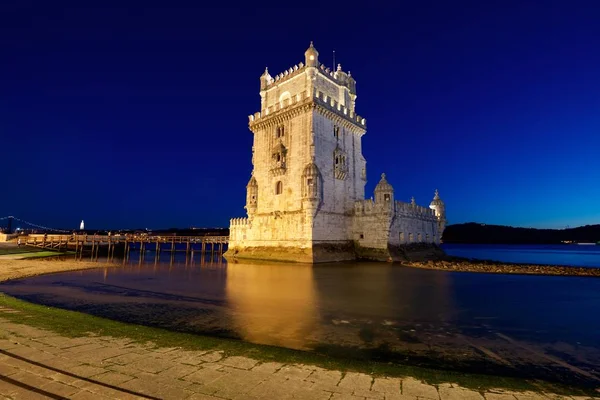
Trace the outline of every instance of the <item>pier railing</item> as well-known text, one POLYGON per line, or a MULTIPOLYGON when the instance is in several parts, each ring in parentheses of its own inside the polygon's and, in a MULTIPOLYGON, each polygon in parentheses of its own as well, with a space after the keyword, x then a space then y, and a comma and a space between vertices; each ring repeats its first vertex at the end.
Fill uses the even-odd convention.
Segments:
POLYGON ((73 250, 81 257, 84 251, 91 251, 92 257, 98 258, 99 248, 107 248, 109 258, 113 256, 116 247, 122 248, 126 255, 133 247, 141 252, 148 251, 154 251, 158 253, 166 251, 173 253, 177 252, 200 253, 222 254, 229 240, 229 236, 173 236, 128 234, 124 235, 59 235, 35 234, 21 238, 21 244, 54 250, 73 250), (181 244, 185 244, 185 249, 181 248, 181 244))

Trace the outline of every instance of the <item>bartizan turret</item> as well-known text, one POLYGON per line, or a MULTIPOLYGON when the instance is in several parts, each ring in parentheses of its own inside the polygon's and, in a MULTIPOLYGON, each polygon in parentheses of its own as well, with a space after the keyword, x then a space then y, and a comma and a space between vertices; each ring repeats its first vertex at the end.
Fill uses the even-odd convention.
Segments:
POLYGON ((247 198, 246 207, 245 207, 247 211, 248 217, 252 217, 255 212, 257 208, 258 198, 258 185, 256 180, 254 176, 252 176, 247 185, 247 198))
POLYGON ((305 51, 305 65, 309 67, 318 67, 319 65, 318 57, 319 53, 318 52, 314 46, 312 41, 311 40, 309 48, 305 51))
POLYGON ((433 210, 438 221, 438 232, 439 238, 441 238, 446 225, 446 219, 445 206, 444 202, 440 198, 438 190, 436 188, 435 192, 434 197, 429 207, 433 210))
POLYGON ((375 200, 375 207, 383 209, 387 211, 392 212, 395 210, 394 191, 393 187, 386 179, 385 173, 382 173, 380 181, 375 188, 374 192, 375 200))

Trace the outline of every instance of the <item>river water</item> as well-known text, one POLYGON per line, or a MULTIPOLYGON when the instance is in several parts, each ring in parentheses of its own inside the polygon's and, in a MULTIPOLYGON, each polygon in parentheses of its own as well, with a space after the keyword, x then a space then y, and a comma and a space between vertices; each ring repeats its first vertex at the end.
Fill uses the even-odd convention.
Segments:
MULTIPOLYGON (((172 262, 139 261, 133 252, 122 268, 102 268, 102 260, 98 269, 47 275, 13 281, 0 285, 0 291, 32 302, 80 311, 113 319, 181 331, 222 336, 258 343, 319 352, 335 356, 371 359, 432 367, 543 379, 597 387, 600 379, 600 278, 482 274, 414 269, 395 264, 358 262, 318 265, 251 263, 226 263, 223 259, 177 258, 172 262)), ((551 263, 569 259, 571 265, 600 266, 600 253, 595 249, 545 249, 541 246, 474 246, 444 245, 449 254, 474 257, 482 255, 504 261, 551 263)))

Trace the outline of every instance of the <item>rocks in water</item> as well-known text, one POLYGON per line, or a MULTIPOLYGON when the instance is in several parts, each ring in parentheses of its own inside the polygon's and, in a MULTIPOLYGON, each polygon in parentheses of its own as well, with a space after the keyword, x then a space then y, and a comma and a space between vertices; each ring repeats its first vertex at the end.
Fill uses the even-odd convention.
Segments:
POLYGON ((486 260, 479 260, 454 257, 448 257, 444 260, 433 260, 418 262, 407 262, 402 264, 410 267, 442 270, 468 272, 491 273, 516 274, 543 275, 576 276, 600 277, 600 268, 595 268, 568 266, 544 265, 513 264, 486 260))

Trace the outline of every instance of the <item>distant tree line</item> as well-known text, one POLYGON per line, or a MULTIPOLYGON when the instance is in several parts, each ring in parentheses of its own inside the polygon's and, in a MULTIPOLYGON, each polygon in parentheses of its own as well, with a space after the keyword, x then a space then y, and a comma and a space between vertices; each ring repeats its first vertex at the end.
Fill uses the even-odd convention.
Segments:
POLYGON ((588 225, 575 228, 565 229, 543 229, 525 228, 475 223, 449 225, 445 230, 442 239, 444 243, 469 243, 492 244, 558 244, 567 242, 588 243, 595 243, 600 242, 600 225, 588 225))

